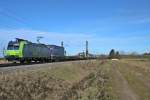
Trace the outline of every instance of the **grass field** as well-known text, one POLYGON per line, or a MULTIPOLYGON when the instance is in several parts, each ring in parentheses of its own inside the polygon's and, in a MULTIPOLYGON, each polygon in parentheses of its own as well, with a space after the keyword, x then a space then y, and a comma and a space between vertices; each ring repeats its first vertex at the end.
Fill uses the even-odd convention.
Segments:
POLYGON ((0 58, 0 64, 6 63, 7 62, 4 58, 0 58))
POLYGON ((21 69, 14 71, 11 73, 1 73, 0 78, 0 100, 150 100, 150 62, 146 60, 122 60, 116 61, 106 60, 100 61, 102 60, 93 60, 89 61, 81 61, 59 64, 54 67, 41 67, 37 69, 31 70, 21 70, 21 69))

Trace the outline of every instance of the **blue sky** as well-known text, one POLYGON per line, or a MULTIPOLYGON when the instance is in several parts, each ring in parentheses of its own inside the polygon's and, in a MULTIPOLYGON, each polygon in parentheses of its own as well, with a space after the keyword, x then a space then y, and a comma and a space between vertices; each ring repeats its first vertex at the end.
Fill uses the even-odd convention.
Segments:
POLYGON ((90 52, 95 53, 107 53, 113 48, 120 51, 124 51, 129 52, 136 51, 140 53, 146 52, 150 52, 150 5, 150 0, 0 0, 0 44, 3 48, 7 43, 8 41, 16 37, 27 39, 31 41, 36 42, 36 36, 41 36, 45 37, 40 41, 47 44, 55 44, 59 45, 61 41, 64 41, 65 46, 68 54, 76 54, 76 53, 84 50, 85 40, 89 41, 90 52))

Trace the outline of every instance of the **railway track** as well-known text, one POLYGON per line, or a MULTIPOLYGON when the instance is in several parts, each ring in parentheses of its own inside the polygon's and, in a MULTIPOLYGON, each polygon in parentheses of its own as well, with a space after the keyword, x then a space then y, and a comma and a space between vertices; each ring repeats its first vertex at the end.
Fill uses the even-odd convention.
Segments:
MULTIPOLYGON (((8 63, 0 64, 0 69, 1 67, 5 67, 18 66, 27 65, 40 64, 44 64, 40 62, 35 62, 37 63, 33 62, 31 63, 8 63)), ((49 63, 51 62, 47 62, 45 63, 49 63)))
POLYGON ((13 62, 8 63, 10 62, 6 63, 0 64, 0 68, 7 67, 20 66, 28 65, 41 64, 51 63, 60 62, 65 62, 69 61, 67 62, 71 61, 84 60, 90 60, 88 59, 68 59, 66 60, 57 61, 51 62, 38 62, 24 63, 11 63, 13 62))

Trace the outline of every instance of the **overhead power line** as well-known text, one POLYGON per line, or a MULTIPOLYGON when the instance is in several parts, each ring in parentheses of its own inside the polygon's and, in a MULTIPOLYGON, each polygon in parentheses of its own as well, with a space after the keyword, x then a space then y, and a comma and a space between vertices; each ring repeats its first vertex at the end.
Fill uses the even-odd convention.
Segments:
POLYGON ((4 16, 17 22, 28 26, 30 25, 25 21, 26 20, 17 15, 13 12, 7 9, 4 9, 0 8, 0 15, 4 16))

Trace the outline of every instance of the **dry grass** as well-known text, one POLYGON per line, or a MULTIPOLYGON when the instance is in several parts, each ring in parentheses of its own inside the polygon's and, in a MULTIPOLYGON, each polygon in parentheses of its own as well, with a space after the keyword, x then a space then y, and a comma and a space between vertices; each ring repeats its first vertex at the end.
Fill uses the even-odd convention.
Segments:
POLYGON ((4 59, 0 59, 0 64, 3 64, 8 62, 4 59))
POLYGON ((106 86, 106 83, 108 79, 108 77, 104 77, 106 76, 101 72, 103 71, 99 70, 93 73, 90 73, 87 77, 83 78, 80 82, 76 83, 67 91, 66 92, 62 99, 65 100, 112 100, 112 98, 108 93, 106 86))
POLYGON ((0 89, 1 93, 0 94, 0 99, 3 100, 30 100, 34 99, 36 100, 47 99, 45 98, 51 95, 51 98, 55 98, 55 92, 58 93, 62 92, 58 90, 63 90, 68 87, 69 84, 63 80, 57 79, 55 79, 51 77, 43 75, 38 75, 26 73, 27 74, 18 75, 14 75, 12 76, 6 75, 2 77, 1 76, 0 89), (60 92, 57 92, 58 91, 60 92))
POLYGON ((101 68, 104 64, 104 62, 96 61, 80 61, 78 62, 73 62, 65 64, 65 63, 55 67, 49 68, 49 67, 32 70, 17 70, 11 73, 1 74, 0 79, 0 100, 72 100, 94 100, 92 99, 99 100, 106 100, 110 98, 109 95, 106 90, 105 85, 107 78, 103 72, 102 72, 101 68))
POLYGON ((92 60, 88 61, 83 61, 71 62, 51 64, 38 65, 38 67, 34 66, 34 68, 21 68, 14 70, 10 72, 10 70, 0 74, 0 100, 128 100, 134 100, 130 96, 134 98, 140 98, 136 100, 149 100, 150 96, 149 95, 150 91, 149 68, 150 63, 147 61, 131 60, 133 61, 127 60, 112 61, 106 60, 102 61, 96 60, 92 60))

